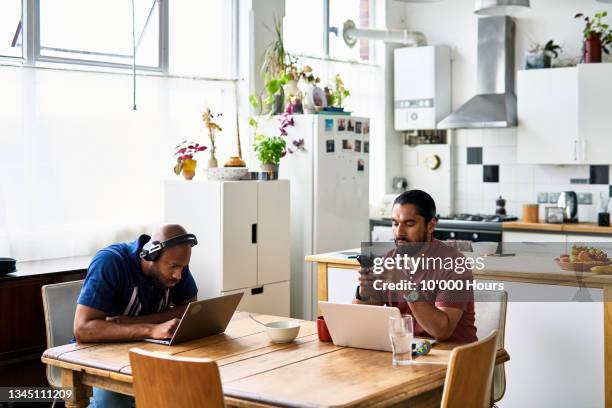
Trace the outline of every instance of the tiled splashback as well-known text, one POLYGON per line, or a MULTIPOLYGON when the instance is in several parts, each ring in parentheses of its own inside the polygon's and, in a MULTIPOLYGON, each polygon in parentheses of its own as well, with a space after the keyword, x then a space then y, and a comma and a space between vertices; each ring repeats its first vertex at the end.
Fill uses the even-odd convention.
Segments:
POLYGON ((551 203, 540 203, 540 221, 544 218, 544 207, 557 204, 555 193, 571 190, 581 193, 590 193, 592 197, 592 204, 579 204, 578 215, 580 221, 597 221, 597 206, 601 192, 606 198, 610 196, 612 179, 609 166, 569 165, 565 166, 517 164, 516 155, 516 127, 507 129, 465 129, 456 131, 453 138, 454 212, 484 213, 491 214, 495 212, 495 201, 500 195, 507 200, 506 207, 507 213, 521 218, 523 203, 537 203, 539 192, 541 201, 545 199, 551 203), (573 184, 579 182, 588 184, 573 184))

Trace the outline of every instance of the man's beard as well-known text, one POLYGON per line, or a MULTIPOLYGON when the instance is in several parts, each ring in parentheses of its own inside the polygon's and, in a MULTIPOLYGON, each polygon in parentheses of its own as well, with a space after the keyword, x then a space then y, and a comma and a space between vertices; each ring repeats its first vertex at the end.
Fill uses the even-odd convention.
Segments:
POLYGON ((169 286, 161 277, 160 278, 161 272, 154 266, 151 270, 151 275, 150 275, 153 281, 155 286, 159 289, 163 289, 164 290, 170 287, 169 286))
POLYGON ((427 237, 425 233, 419 240, 415 241, 409 241, 407 237, 398 237, 394 240, 396 247, 396 253, 402 255, 409 255, 411 256, 421 252, 427 243, 427 237))

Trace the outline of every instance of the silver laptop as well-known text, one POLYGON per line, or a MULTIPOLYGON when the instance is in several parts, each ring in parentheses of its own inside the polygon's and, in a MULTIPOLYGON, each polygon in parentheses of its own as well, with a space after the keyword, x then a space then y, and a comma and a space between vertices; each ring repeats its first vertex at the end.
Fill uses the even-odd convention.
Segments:
POLYGON ((173 345, 200 338, 218 334, 224 332, 232 317, 244 293, 238 293, 192 302, 190 303, 184 313, 171 339, 145 339, 145 341, 167 345, 173 345))
MULTIPOLYGON (((400 310, 395 307, 389 307, 370 305, 331 303, 319 300, 318 304, 323 315, 334 344, 339 346, 359 348, 382 351, 392 351, 392 347, 388 332, 388 322, 390 316, 401 316, 400 310)), ((413 343, 413 350, 418 339, 414 338, 413 343)), ((428 340, 434 345, 435 340, 428 340)))

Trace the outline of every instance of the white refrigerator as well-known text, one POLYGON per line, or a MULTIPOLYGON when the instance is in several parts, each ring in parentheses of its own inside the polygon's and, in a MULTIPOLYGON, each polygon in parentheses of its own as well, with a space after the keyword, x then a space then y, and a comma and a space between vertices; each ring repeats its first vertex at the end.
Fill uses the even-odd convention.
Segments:
MULTIPOLYGON (((337 251, 359 247, 362 241, 367 241, 369 236, 369 174, 370 128, 369 119, 360 117, 315 114, 317 115, 293 115, 294 125, 286 127, 288 146, 295 151, 281 159, 279 178, 290 180, 291 223, 290 227, 291 245, 291 316, 309 319, 316 319, 317 299, 317 282, 316 265, 303 261, 306 255, 337 251), (303 149, 297 149, 291 141, 303 139, 303 149)), ((259 117, 259 132, 269 136, 279 134, 280 116, 259 117)), ((251 152, 251 163, 258 163, 256 156, 251 152)), ((355 291, 354 287, 343 289, 355 291)))

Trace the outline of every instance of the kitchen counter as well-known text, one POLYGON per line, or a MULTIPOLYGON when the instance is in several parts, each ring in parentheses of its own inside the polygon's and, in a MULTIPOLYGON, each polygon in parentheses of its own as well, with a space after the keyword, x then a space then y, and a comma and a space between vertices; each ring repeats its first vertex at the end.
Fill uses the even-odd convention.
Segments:
POLYGON ((512 221, 502 223, 503 230, 529 231, 561 233, 589 234, 606 235, 612 235, 612 227, 601 227, 594 223, 581 222, 577 223, 553 224, 538 222, 540 223, 532 223, 520 221, 512 221))
MULTIPOLYGON (((581 273, 578 280, 576 272, 570 272, 561 270, 552 257, 520 255, 519 256, 485 257, 485 267, 481 270, 474 270, 473 275, 476 279, 489 280, 499 280, 511 282, 572 286, 580 286, 590 288, 610 288, 610 300, 612 300, 612 274, 605 275, 588 272, 581 273)), ((308 256, 304 259, 308 262, 315 262, 319 264, 330 264, 336 267, 351 269, 359 269, 359 261, 349 256, 360 253, 359 248, 349 250, 308 256)), ((319 283, 321 290, 327 287, 325 274, 323 270, 319 270, 319 283)))
MULTIPOLYGON (((591 406, 612 406, 612 275, 598 275, 590 272, 578 274, 561 270, 555 262, 553 256, 517 255, 518 256, 486 257, 484 269, 472 271, 476 281, 504 282, 511 300, 508 304, 506 335, 506 346, 512 347, 517 358, 514 367, 507 367, 508 377, 519 378, 530 370, 538 370, 543 378, 553 378, 559 371, 576 372, 590 370, 588 384, 596 384, 592 389, 583 387, 568 404, 577 406, 587 396, 598 395, 603 385, 603 398, 591 406), (572 325, 581 327, 596 337, 589 342, 595 344, 574 360, 575 345, 585 341, 582 330, 570 330, 572 325), (576 296, 575 287, 580 287, 577 293, 598 293, 599 300, 590 302, 574 301, 561 301, 557 294, 576 296), (539 332, 539 344, 524 343, 523 334, 539 332), (518 295, 524 294, 529 298, 513 301, 511 294, 513 287, 518 295), (555 341, 555 348, 546 349, 545 343, 555 341), (602 371, 591 369, 603 361, 602 371), (560 340, 558 334, 567 329, 560 340), (542 348, 546 350, 546 356, 542 356, 542 348), (535 368, 534 361, 541 365, 535 368)), ((352 301, 357 284, 359 264, 352 256, 361 250, 356 249, 306 256, 305 261, 316 263, 318 295, 318 300, 345 303, 352 301)), ((509 389, 509 394, 519 395, 533 390, 533 379, 526 382, 513 381, 514 389, 509 389)), ((591 231, 592 226, 588 224, 571 225, 577 233, 591 231)), ((554 398, 554 391, 550 390, 538 396, 540 403, 554 398)), ((570 376, 560 387, 575 387, 575 380, 570 376)), ((549 385, 546 380, 537 379, 542 390, 549 385)), ((565 232, 559 224, 557 232, 565 232)), ((524 223, 510 223, 517 227, 524 223)))

